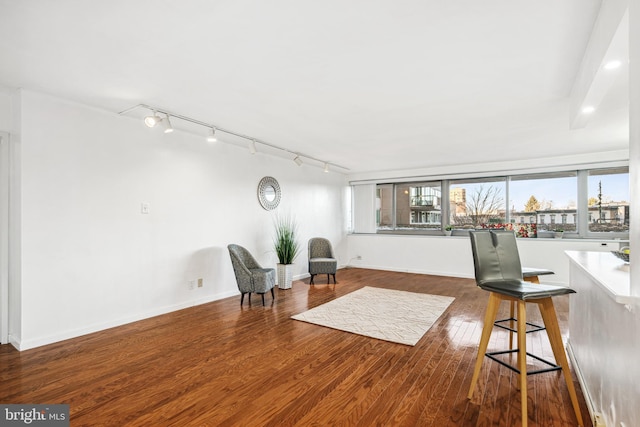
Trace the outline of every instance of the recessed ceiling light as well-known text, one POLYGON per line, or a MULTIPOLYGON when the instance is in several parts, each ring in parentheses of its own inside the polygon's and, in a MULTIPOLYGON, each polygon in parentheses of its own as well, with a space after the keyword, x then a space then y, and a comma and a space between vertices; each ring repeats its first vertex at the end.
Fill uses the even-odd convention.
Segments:
POLYGON ((585 114, 590 114, 594 112, 595 111, 595 107, 591 106, 586 106, 582 109, 582 113, 585 114))
POLYGON ((619 60, 613 60, 606 63, 603 68, 607 70, 612 70, 618 68, 622 65, 622 62, 619 60))

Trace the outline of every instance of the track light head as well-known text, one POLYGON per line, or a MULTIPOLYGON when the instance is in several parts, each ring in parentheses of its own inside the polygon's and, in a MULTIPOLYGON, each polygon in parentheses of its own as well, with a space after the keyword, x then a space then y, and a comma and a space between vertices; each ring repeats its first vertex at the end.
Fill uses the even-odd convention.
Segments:
POLYGON ((207 141, 212 143, 217 141, 217 139, 215 135, 215 131, 216 132, 214 127, 211 127, 207 137, 207 141))
POLYGON ((303 163, 302 158, 301 160, 300 156, 296 155, 296 157, 292 160, 299 166, 301 166, 303 163))
POLYGON ((171 124, 169 116, 167 114, 163 122, 164 124, 164 133, 172 133, 174 130, 171 124))
POLYGON ((251 140, 249 144, 249 150, 251 154, 255 154, 256 152, 256 142, 255 140, 251 140))
POLYGON ((324 172, 327 173, 329 172, 329 163, 327 162, 325 162, 324 167, 324 172))
POLYGON ((144 120, 145 125, 150 128, 152 128, 156 125, 162 121, 162 118, 158 116, 156 111, 154 110, 153 109, 152 115, 146 116, 144 120))

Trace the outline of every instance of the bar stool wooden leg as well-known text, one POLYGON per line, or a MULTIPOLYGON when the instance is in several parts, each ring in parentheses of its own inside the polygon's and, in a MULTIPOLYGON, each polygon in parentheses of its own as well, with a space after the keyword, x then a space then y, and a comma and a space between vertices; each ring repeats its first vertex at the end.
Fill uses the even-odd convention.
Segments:
POLYGON ((521 399, 521 405, 522 427, 527 427, 528 418, 527 405, 527 375, 526 352, 526 302, 520 299, 517 303, 517 327, 518 349, 518 358, 519 380, 521 399))
POLYGON ((551 298, 547 298, 538 302, 543 320, 546 327, 549 339, 557 364, 561 366, 569 393, 579 426, 584 426, 580 410, 576 392, 573 384, 567 358, 565 352, 554 306, 551 298))
POLYGON ((490 291, 489 300, 485 316, 482 334, 479 346, 474 370, 468 395, 468 398, 471 399, 475 389, 488 344, 489 339, 492 331, 499 307, 500 303, 503 300, 496 294, 490 291))
MULTIPOLYGON (((532 283, 540 284, 538 276, 530 276, 528 277, 523 278, 523 280, 532 283)), ((514 319, 515 317, 515 306, 516 302, 511 300, 510 305, 510 316, 509 314, 510 319, 514 319)), ((509 349, 513 349, 513 331, 509 330, 509 349)), ((513 321, 510 321, 510 328, 512 329, 514 328, 513 321)))
MULTIPOLYGON (((514 332, 513 331, 514 327, 513 320, 510 320, 509 323, 510 330, 509 331, 509 349, 513 349, 513 336, 514 332)), ((510 307, 509 318, 511 319, 515 319, 515 306, 516 302, 514 301, 510 301, 509 303, 510 307)))

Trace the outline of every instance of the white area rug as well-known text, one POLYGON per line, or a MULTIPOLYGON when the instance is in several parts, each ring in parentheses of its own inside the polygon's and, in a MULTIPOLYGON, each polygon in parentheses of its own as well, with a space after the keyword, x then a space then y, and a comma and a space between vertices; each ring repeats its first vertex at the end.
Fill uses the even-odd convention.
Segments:
POLYGON ((441 296, 370 287, 364 287, 339 298, 299 314, 292 316, 293 319, 379 339, 414 346, 453 301, 453 297, 441 296))

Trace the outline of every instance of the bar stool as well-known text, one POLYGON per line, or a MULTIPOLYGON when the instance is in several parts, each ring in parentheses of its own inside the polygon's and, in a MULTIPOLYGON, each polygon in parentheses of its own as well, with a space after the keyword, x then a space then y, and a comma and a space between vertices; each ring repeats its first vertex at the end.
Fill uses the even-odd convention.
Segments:
POLYGON ((475 390, 484 358, 486 356, 519 374, 522 426, 526 427, 528 419, 527 410, 527 376, 562 369, 577 420, 580 426, 584 425, 563 345, 552 297, 573 293, 572 289, 560 286, 533 284, 521 279, 523 275, 514 231, 502 230, 478 230, 469 232, 472 248, 476 282, 479 287, 489 292, 489 300, 484 320, 484 324, 468 396, 470 400, 475 390), (487 353, 487 347, 501 301, 507 301, 516 305, 517 311, 517 349, 487 353), (545 360, 526 351, 526 302, 538 304, 555 358, 555 363, 545 360), (527 355, 550 367, 527 372, 527 355), (517 368, 506 363, 496 356, 510 353, 517 353, 517 368))
MULTIPOLYGON (((495 326, 508 330, 509 330, 509 349, 513 349, 513 335, 516 331, 514 324, 517 320, 515 317, 515 301, 510 301, 510 313, 509 318, 497 320, 494 323, 495 326), (509 322, 509 327, 502 324, 507 322, 509 322)), ((524 281, 540 284, 539 275, 546 275, 555 274, 552 270, 539 268, 522 267, 522 277, 524 281)), ((544 326, 539 325, 527 322, 527 324, 530 328, 526 330, 526 334, 545 330, 544 326)))

